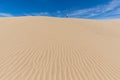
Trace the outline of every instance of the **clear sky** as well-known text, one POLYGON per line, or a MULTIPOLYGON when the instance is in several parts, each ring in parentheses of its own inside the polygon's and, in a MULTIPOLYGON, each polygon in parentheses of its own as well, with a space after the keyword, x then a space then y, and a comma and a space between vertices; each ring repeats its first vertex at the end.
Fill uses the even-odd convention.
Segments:
POLYGON ((101 19, 105 19, 116 18, 120 18, 120 0, 0 0, 0 16, 3 17, 20 16, 48 16, 61 17, 65 17, 66 15, 66 13, 69 17, 76 18, 84 18, 101 19))

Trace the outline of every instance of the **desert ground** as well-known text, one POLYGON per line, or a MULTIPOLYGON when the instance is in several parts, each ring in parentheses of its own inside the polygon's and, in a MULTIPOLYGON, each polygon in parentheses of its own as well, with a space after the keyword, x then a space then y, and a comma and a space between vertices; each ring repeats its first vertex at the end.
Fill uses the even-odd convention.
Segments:
POLYGON ((44 17, 32 17, 28 16, 30 17, 21 17, 1 18, 0 21, 0 80, 120 80, 120 20, 98 20, 80 19, 76 19, 44 17))

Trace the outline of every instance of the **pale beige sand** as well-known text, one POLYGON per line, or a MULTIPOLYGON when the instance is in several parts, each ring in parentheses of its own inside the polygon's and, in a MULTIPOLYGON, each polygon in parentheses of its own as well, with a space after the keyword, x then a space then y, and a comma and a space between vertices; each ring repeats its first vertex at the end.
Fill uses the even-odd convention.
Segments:
POLYGON ((62 19, 46 17, 20 17, 18 18, 6 18, 0 19, 0 80, 120 80, 120 20, 98 21, 93 20, 75 19, 62 19))

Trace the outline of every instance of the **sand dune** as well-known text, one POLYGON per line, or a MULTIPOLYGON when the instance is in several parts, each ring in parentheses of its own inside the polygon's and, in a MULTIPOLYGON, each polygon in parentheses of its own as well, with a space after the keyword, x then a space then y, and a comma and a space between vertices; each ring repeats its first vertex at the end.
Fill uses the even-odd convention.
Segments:
POLYGON ((95 20, 77 19, 64 19, 45 17, 20 17, 16 18, 1 18, 0 21, 0 80, 120 80, 120 20, 112 20, 104 21, 106 20, 100 21, 95 20))

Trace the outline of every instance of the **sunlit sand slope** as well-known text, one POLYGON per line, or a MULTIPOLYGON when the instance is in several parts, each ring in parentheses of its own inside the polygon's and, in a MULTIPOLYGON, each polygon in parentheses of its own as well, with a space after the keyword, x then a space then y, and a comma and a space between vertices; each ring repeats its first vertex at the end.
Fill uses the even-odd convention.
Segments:
POLYGON ((0 80, 120 80, 120 20, 98 21, 93 20, 75 19, 64 19, 45 17, 20 17, 18 18, 6 18, 0 19, 0 80))

